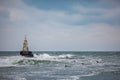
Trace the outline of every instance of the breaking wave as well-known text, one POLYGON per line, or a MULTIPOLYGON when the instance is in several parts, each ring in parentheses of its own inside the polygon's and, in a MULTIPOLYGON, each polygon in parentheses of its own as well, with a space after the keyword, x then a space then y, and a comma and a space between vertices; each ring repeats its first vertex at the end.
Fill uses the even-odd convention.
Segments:
POLYGON ((63 59, 71 59, 74 55, 69 54, 57 55, 50 55, 46 53, 42 54, 37 54, 39 55, 35 54, 34 53, 34 57, 32 58, 21 56, 1 56, 0 59, 0 67, 6 66, 10 66, 23 65, 33 65, 41 63, 48 63, 55 62, 59 62, 63 59))
POLYGON ((50 55, 46 53, 42 54, 40 54, 38 55, 34 54, 35 59, 36 58, 43 59, 55 59, 64 58, 62 59, 67 58, 69 58, 67 59, 72 58, 76 55, 67 54, 57 55, 50 55))
POLYGON ((60 63, 64 64, 68 64, 66 65, 65 66, 67 67, 72 65, 73 67, 73 65, 76 66, 82 66, 80 65, 85 66, 101 66, 112 65, 116 65, 116 63, 113 64, 112 62, 106 62, 102 60, 102 58, 90 56, 82 56, 84 55, 80 56, 81 55, 77 56, 79 55, 67 54, 53 55, 51 54, 44 53, 42 54, 34 54, 34 57, 32 58, 21 56, 1 56, 0 59, 0 67, 9 66, 18 66, 23 65, 21 66, 26 65, 39 65, 44 63, 47 64, 52 64, 50 63, 55 64, 60 64, 58 63, 62 64, 60 63))

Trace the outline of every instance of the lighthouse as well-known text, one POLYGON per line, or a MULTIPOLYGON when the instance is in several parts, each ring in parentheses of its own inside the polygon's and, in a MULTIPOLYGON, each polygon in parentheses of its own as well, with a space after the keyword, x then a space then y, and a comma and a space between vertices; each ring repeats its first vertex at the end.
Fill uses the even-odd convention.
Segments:
POLYGON ((33 55, 31 51, 29 51, 28 44, 26 36, 25 37, 23 44, 23 48, 21 52, 20 50, 20 55, 27 57, 33 57, 33 55))

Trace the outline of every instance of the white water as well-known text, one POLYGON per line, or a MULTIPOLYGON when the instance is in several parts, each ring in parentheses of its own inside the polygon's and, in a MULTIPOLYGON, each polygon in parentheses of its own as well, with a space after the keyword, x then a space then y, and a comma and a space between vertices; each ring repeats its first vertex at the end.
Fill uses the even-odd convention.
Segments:
POLYGON ((14 64, 20 61, 21 60, 25 61, 28 60, 30 61, 28 63, 24 63, 30 65, 29 63, 33 62, 34 61, 41 61, 39 60, 43 61, 41 60, 52 61, 63 62, 71 64, 74 64, 74 66, 78 66, 81 65, 86 66, 84 65, 89 66, 103 66, 107 64, 108 65, 114 64, 111 62, 103 62, 101 58, 97 57, 87 56, 79 56, 81 57, 83 58, 79 58, 78 56, 76 57, 75 58, 76 55, 69 54, 55 55, 50 55, 46 53, 42 54, 38 54, 40 55, 34 54, 34 57, 32 58, 21 56, 1 56, 0 59, 0 67, 11 66, 17 66, 18 65, 19 67, 19 64, 14 64))
POLYGON ((37 55, 35 53, 33 58, 32 58, 21 56, 1 56, 0 59, 0 67, 5 67, 12 66, 16 66, 16 64, 13 64, 21 60, 37 60, 35 61, 39 60, 43 60, 56 61, 61 61, 61 59, 59 58, 65 59, 67 56, 67 58, 71 58, 73 55, 66 54, 66 55, 50 56, 49 54, 43 53, 45 54, 41 54, 37 55))
POLYGON ((33 58, 32 58, 21 56, 4 56, 0 57, 0 67, 7 66, 15 66, 17 65, 13 63, 20 61, 21 60, 37 60, 35 61, 39 60, 43 60, 56 61, 61 62, 59 61, 66 62, 70 62, 83 63, 87 65, 92 64, 92 65, 96 65, 96 61, 98 60, 99 62, 103 61, 101 59, 94 59, 90 57, 86 57, 83 59, 70 59, 72 58, 76 55, 67 54, 57 55, 50 55, 46 53, 42 54, 36 55, 35 53, 33 58))

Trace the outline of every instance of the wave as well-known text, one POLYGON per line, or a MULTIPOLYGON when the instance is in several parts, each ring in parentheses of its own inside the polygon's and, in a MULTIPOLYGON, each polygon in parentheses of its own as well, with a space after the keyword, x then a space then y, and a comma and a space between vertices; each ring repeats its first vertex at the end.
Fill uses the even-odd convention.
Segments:
POLYGON ((45 59, 61 59, 59 58, 64 59, 71 59, 76 55, 68 54, 56 55, 57 56, 53 55, 50 55, 46 53, 42 54, 38 54, 40 55, 34 54, 35 59, 36 58, 45 59))
POLYGON ((34 57, 32 58, 21 56, 4 56, 0 57, 0 67, 6 66, 10 66, 23 65, 32 65, 36 64, 43 63, 58 62, 63 60, 61 59, 71 59, 74 55, 69 54, 55 55, 50 55, 46 53, 42 54, 34 54, 34 57))
POLYGON ((19 56, 3 56, 1 57, 0 58, 0 67, 5 67, 12 66, 16 66, 12 64, 14 63, 12 62, 18 61, 24 58, 25 57, 19 56))
POLYGON ((25 65, 35 65, 41 63, 50 63, 52 61, 48 60, 40 60, 28 59, 24 59, 20 60, 14 63, 14 64, 25 65))
POLYGON ((87 74, 81 75, 81 77, 92 76, 97 75, 101 72, 92 72, 87 74))
POLYGON ((68 54, 58 55, 50 55, 45 53, 43 54, 38 54, 40 55, 34 54, 34 57, 32 58, 27 58, 21 59, 16 62, 14 62, 14 64, 27 65, 37 65, 41 63, 48 63, 46 64, 53 63, 58 63, 64 60, 65 59, 73 59, 71 58, 75 55, 68 54))
MULTIPOLYGON (((0 59, 0 67, 9 66, 13 66, 28 65, 38 65, 42 63, 43 65, 43 63, 47 64, 52 63, 56 64, 61 63, 70 65, 75 66, 102 66, 109 65, 113 65, 113 63, 114 62, 104 62, 102 58, 98 57, 88 56, 79 56, 71 54, 65 54, 55 55, 44 53, 42 54, 34 54, 34 57, 32 58, 21 56, 1 56, 0 59)), ((115 63, 114 63, 115 66, 117 64, 115 63)))

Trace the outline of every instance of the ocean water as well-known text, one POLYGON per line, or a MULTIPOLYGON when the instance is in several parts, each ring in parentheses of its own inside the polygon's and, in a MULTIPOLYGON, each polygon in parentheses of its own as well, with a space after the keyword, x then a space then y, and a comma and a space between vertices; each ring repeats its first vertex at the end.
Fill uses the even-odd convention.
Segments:
POLYGON ((64 51, 49 51, 33 52, 34 56, 33 58, 25 57, 19 55, 19 52, 17 52, 1 51, 0 54, 0 80, 120 80, 120 52, 82 52, 64 51))

